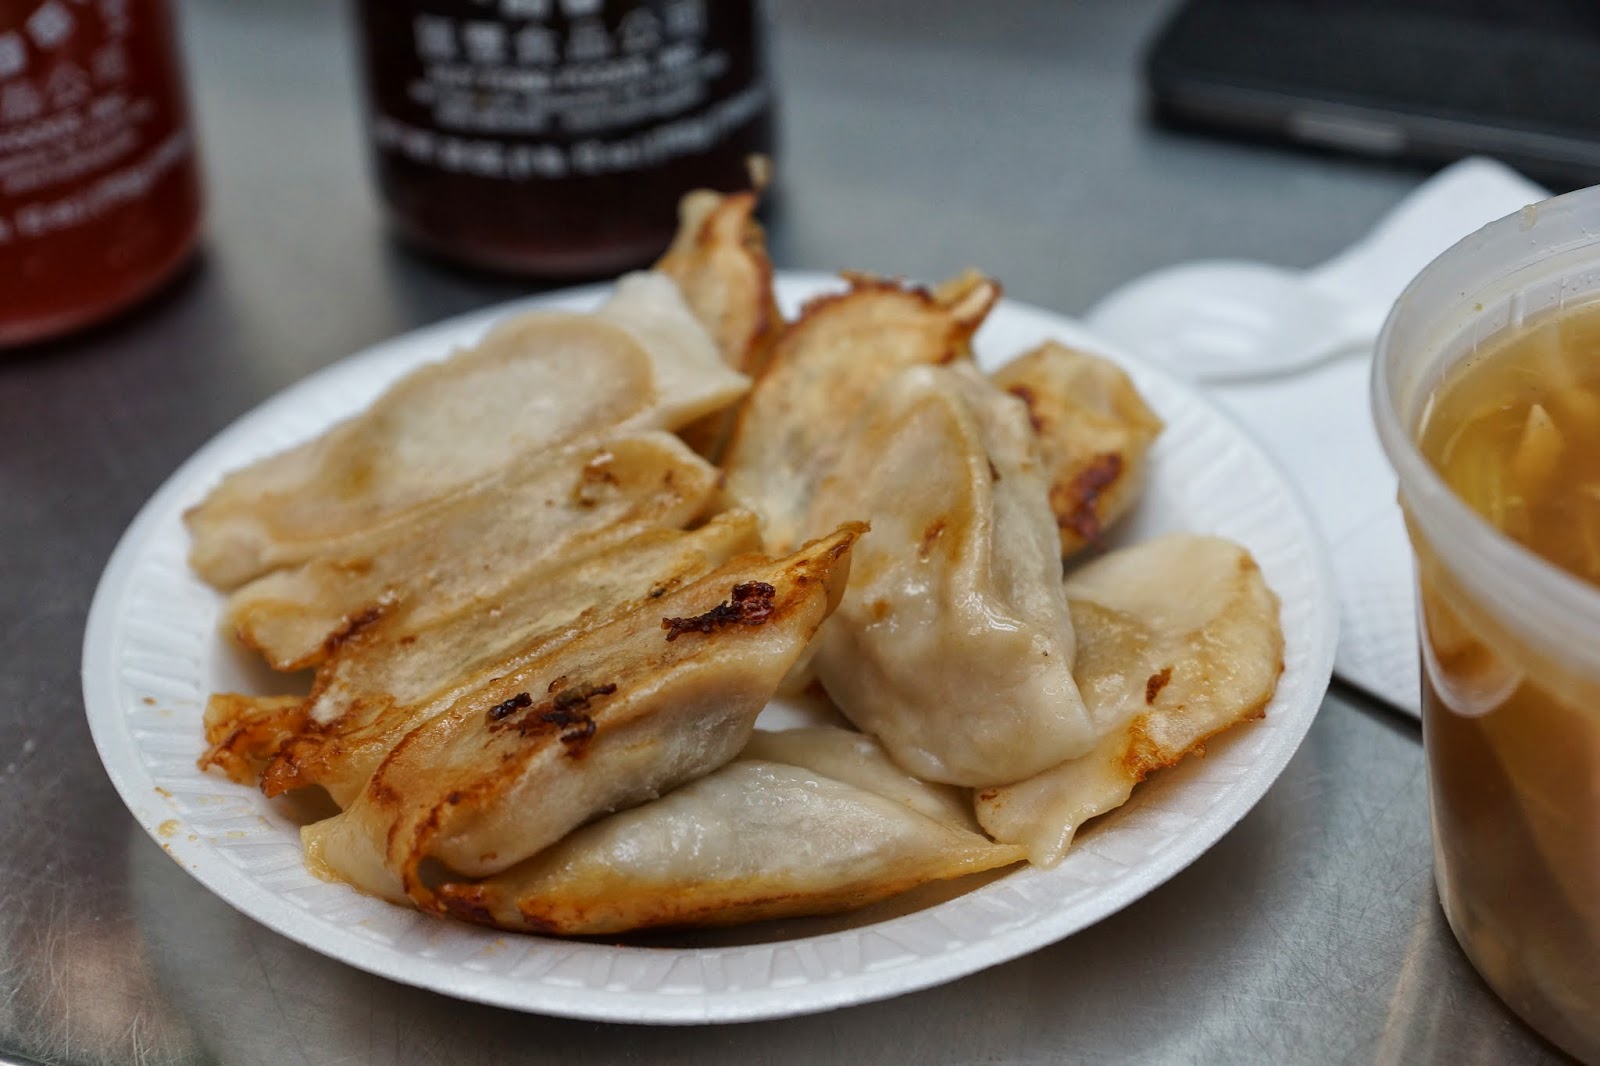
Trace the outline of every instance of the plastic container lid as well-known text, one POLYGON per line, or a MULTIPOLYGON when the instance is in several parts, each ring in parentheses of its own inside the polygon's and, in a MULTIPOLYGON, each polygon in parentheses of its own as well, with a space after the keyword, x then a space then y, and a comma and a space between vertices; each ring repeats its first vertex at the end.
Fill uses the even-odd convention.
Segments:
POLYGON ((1582 683, 1600 683, 1600 588, 1556 567, 1494 528, 1453 492, 1417 448, 1414 438, 1438 384, 1454 366, 1505 330, 1519 328, 1527 319, 1600 298, 1600 186, 1530 205, 1467 236, 1428 265, 1400 295, 1379 336, 1371 389, 1373 413, 1381 442, 1398 475, 1401 498, 1412 527, 1468 596, 1493 608, 1496 621, 1512 630, 1542 677, 1549 667, 1582 683))

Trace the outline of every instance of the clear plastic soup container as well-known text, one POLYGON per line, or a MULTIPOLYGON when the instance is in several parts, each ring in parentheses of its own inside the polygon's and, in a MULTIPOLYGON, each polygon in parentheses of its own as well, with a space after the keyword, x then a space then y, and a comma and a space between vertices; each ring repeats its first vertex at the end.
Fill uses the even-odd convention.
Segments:
POLYGON ((1533 205, 1481 229, 1432 262, 1398 299, 1378 342, 1372 393, 1376 429, 1395 469, 1418 566, 1419 639, 1423 658, 1423 727, 1428 768, 1436 882, 1449 925, 1477 969, 1505 1003, 1550 1040, 1585 1061, 1600 1062, 1600 588, 1546 562, 1492 527, 1448 488, 1415 444, 1437 386, 1461 361, 1521 323, 1600 299, 1600 192, 1600 186, 1533 205))

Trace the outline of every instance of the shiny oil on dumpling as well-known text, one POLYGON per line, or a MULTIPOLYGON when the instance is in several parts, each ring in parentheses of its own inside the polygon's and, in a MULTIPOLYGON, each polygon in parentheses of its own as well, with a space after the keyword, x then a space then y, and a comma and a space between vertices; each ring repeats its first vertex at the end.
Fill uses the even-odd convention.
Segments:
POLYGON ((1057 519, 1063 557, 1099 540, 1102 533, 1134 505, 1143 486, 1147 455, 1163 424, 1144 401, 1125 372, 1110 361, 1050 341, 1022 355, 993 373, 994 383, 1024 401, 1041 447, 1041 455, 1049 483, 1050 502, 1057 519))
POLYGON ((913 367, 888 380, 844 438, 841 459, 817 492, 810 520, 817 529, 849 518, 872 523, 858 547, 845 600, 820 636, 812 667, 831 698, 857 727, 878 737, 898 763, 924 780, 983 787, 1015 781, 1088 751, 1098 737, 1071 674, 1074 652, 1073 628, 1060 580, 1059 540, 1023 405, 967 367, 913 367))
POLYGON ((774 551, 788 550, 801 539, 815 486, 832 470, 843 440, 859 411, 885 381, 906 367, 969 361, 971 338, 999 296, 998 285, 978 275, 968 273, 929 291, 878 279, 851 277, 849 290, 816 298, 777 337, 768 367, 743 404, 721 465, 727 473, 727 494, 734 503, 753 509, 764 518, 766 543, 774 551))
MULTIPOLYGON (((340 806, 347 805, 400 738, 463 698, 589 629, 635 609, 725 564, 734 556, 760 549, 757 521, 749 512, 726 512, 692 531, 652 528, 618 543, 601 542, 559 559, 539 558, 498 592, 473 599, 455 612, 429 618, 386 615, 339 644, 318 670, 311 695, 299 701, 300 722, 293 725, 292 711, 280 702, 261 707, 263 718, 226 733, 218 729, 202 766, 216 765, 253 783, 257 775, 267 796, 312 785, 323 786, 340 806), (273 727, 285 731, 269 746, 264 734, 273 727), (251 760, 251 751, 264 751, 264 758, 251 760)), ((230 704, 237 715, 243 696, 212 696, 207 713, 225 714, 230 704)))
POLYGON ((1102 738, 1092 752, 1009 786, 980 790, 975 801, 980 823, 997 840, 1027 846, 1032 863, 1049 866, 1061 860, 1083 822, 1122 805, 1140 780, 1200 749, 1207 737, 1265 712, 1282 670, 1283 642, 1277 600, 1247 550, 1222 538, 1174 534, 1109 553, 1071 574, 1065 582, 1078 637, 1077 680, 1102 738))
POLYGON ((780 560, 746 555, 613 621, 592 628, 469 695, 408 734, 383 761, 348 809, 302 832, 312 868, 374 894, 430 907, 434 895, 429 870, 436 867, 452 877, 483 878, 534 855, 599 814, 644 802, 735 758, 780 680, 841 596, 859 526, 846 526, 780 560))
POLYGON ((224 624, 242 644, 257 649, 278 670, 317 665, 343 641, 382 614, 404 613, 416 620, 446 614, 507 585, 527 568, 625 539, 644 529, 684 527, 706 510, 719 484, 717 471, 669 433, 652 432, 572 444, 521 458, 414 519, 370 538, 364 545, 263 576, 232 593, 224 609, 224 624))
POLYGON ((190 564, 205 581, 227 590, 274 568, 361 546, 370 534, 407 519, 452 492, 498 470, 520 456, 614 428, 673 430, 730 403, 747 388, 747 378, 723 364, 711 339, 686 307, 673 281, 661 275, 641 274, 626 277, 596 314, 542 311, 515 317, 492 329, 478 345, 402 377, 361 413, 302 444, 231 473, 184 518, 192 537, 190 564))

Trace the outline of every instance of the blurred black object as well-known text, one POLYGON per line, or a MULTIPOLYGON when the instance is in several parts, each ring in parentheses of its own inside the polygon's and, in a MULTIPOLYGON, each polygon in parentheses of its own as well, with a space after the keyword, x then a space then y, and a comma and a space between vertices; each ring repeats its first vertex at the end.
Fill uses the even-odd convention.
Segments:
POLYGON ((1488 154, 1553 185, 1574 186, 1600 182, 1600 3, 1595 0, 1188 0, 1159 33, 1146 59, 1154 116, 1168 125, 1280 141, 1402 161, 1441 164, 1469 154, 1488 154))

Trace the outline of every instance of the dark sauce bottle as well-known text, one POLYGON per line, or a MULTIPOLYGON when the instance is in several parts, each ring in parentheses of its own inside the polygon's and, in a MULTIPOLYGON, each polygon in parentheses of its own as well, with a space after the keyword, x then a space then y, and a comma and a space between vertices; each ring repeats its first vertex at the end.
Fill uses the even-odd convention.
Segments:
POLYGON ((698 186, 728 191, 749 186, 748 159, 771 152, 773 120, 761 6, 749 0, 359 0, 371 138, 379 187, 396 227, 411 240, 454 260, 485 268, 546 277, 598 276, 645 263, 664 249, 673 234, 679 196, 698 186))

